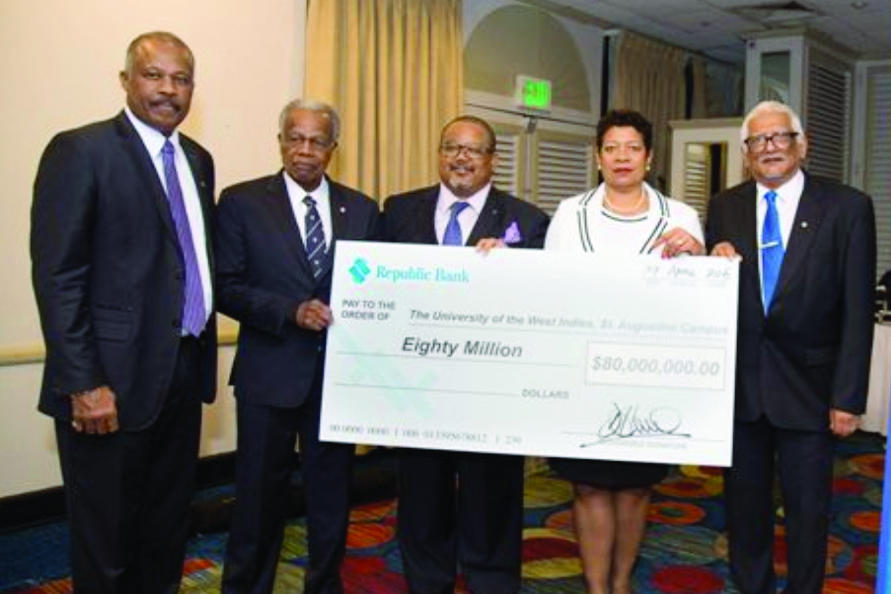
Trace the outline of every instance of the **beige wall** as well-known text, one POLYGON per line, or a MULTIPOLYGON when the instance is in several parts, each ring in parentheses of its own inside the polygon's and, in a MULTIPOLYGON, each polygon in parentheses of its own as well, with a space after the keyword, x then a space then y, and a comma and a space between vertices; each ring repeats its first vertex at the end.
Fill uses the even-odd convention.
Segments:
MULTIPOLYGON (((302 91, 306 0, 261 0, 253 3, 236 0, 155 0, 149 3, 132 0, 4 0, 0 6, 0 57, 6 83, 0 98, 0 119, 5 126, 0 148, 0 179, 4 179, 0 202, 0 245, 5 272, 0 292, 0 357, 40 350, 41 339, 30 285, 28 243, 31 187, 41 151, 54 132, 113 116, 124 104, 117 78, 128 42, 140 32, 159 29, 170 30, 183 38, 197 56, 196 87, 191 113, 182 129, 207 147, 215 156, 218 190, 233 182, 269 173, 279 167, 275 138, 277 114, 282 105, 302 91)), ((61 484, 50 419, 35 412, 41 364, 0 365, 0 497, 61 484)), ((231 450, 235 433, 231 399, 225 391, 219 404, 206 408, 202 453, 231 450)), ((222 349, 220 378, 225 381, 231 360, 231 349, 222 349)))

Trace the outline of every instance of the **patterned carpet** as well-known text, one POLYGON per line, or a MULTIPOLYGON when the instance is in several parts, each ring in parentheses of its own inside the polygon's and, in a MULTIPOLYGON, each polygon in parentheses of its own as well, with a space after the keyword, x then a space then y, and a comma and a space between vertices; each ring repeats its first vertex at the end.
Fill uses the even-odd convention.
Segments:
MULTIPOLYGON (((706 467, 680 467, 657 487, 649 512, 650 524, 634 576, 635 592, 648 593, 701 594, 736 591, 728 581, 720 470, 706 467)), ((836 458, 833 512, 825 593, 856 594, 872 592, 876 571, 885 442, 875 435, 859 435, 841 444, 836 458)), ((544 471, 530 476, 526 481, 523 580, 522 593, 557 593, 584 592, 570 514, 571 491, 569 485, 544 471)), ((343 571, 347 594, 382 594, 406 592, 395 539, 395 500, 389 499, 354 507, 348 541, 348 556, 343 571)), ((67 532, 64 523, 0 535, 0 593, 70 593, 66 556, 67 532)), ((226 533, 200 534, 191 539, 181 592, 192 594, 218 592, 226 533)), ((297 518, 289 522, 275 592, 301 592, 306 544, 305 523, 297 518)), ((776 565, 779 576, 785 574, 785 549, 780 539, 776 547, 776 565)))

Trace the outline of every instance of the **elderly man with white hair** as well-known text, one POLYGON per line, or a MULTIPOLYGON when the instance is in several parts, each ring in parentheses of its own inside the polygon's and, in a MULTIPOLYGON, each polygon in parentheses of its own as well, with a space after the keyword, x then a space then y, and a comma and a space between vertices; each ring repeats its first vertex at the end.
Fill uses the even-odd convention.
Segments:
POLYGON ((773 551, 775 518, 772 496, 775 467, 779 474, 785 517, 788 569, 786 592, 818 594, 822 588, 827 550, 827 529, 831 490, 834 439, 854 433, 865 406, 872 337, 872 298, 875 281, 875 220, 870 197, 836 181, 814 176, 801 168, 809 147, 798 116, 784 104, 768 101, 756 105, 741 125, 742 152, 753 179, 720 194, 710 202, 706 232, 708 248, 714 256, 741 257, 733 463, 725 474, 725 485, 731 573, 741 592, 747 594, 776 592, 773 551))
POLYGON ((344 592, 339 570, 344 557, 349 514, 349 490, 353 445, 319 441, 320 408, 327 328, 333 321, 330 300, 333 258, 337 241, 375 239, 380 209, 372 199, 327 177, 326 170, 336 148, 340 130, 340 119, 334 107, 309 99, 297 99, 285 105, 280 114, 278 141, 283 168, 275 173, 226 188, 221 195, 217 211, 215 244, 219 310, 240 323, 237 349, 230 379, 237 402, 236 502, 227 545, 221 585, 222 594, 260 594, 272 592, 283 539, 295 443, 299 443, 300 467, 305 493, 308 556, 302 591, 307 594, 336 594, 344 592))

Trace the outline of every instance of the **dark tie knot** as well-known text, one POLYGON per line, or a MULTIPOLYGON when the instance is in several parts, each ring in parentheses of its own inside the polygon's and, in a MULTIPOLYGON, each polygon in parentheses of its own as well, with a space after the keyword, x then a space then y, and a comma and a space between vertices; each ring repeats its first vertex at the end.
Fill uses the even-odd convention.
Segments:
POLYGON ((162 154, 168 156, 172 156, 174 153, 174 148, 172 144, 168 138, 164 143, 162 147, 162 154))
POLYGON ((307 208, 314 208, 316 204, 316 201, 309 195, 308 195, 304 197, 303 201, 307 208))

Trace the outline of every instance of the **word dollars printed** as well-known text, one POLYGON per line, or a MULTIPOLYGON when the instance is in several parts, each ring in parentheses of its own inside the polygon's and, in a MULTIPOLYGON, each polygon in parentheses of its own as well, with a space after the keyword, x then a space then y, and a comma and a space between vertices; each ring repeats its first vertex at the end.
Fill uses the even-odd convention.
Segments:
POLYGON ((614 261, 593 255, 504 248, 485 255, 468 248, 339 241, 335 259, 331 305, 336 319, 329 331, 323 392, 321 439, 330 441, 519 454, 717 465, 730 464, 736 331, 738 264, 722 258, 694 258, 666 261, 643 257, 614 261))

